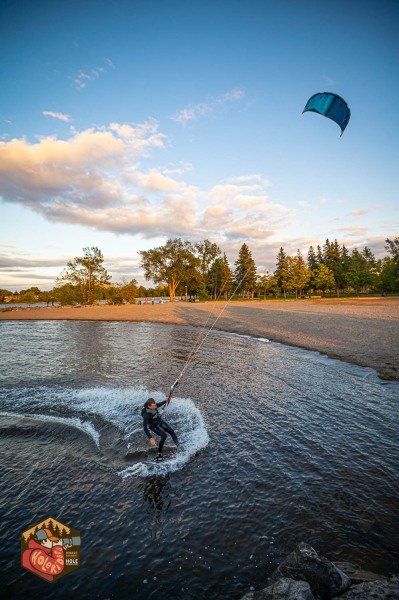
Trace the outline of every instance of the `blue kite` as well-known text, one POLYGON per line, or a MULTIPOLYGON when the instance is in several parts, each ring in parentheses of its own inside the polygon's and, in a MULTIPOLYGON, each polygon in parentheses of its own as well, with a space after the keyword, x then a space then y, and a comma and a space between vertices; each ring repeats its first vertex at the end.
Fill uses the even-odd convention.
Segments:
POLYGON ((341 127, 341 137, 349 121, 351 112, 349 107, 345 100, 336 93, 322 92, 313 95, 307 102, 302 114, 307 111, 315 112, 336 122, 341 127))

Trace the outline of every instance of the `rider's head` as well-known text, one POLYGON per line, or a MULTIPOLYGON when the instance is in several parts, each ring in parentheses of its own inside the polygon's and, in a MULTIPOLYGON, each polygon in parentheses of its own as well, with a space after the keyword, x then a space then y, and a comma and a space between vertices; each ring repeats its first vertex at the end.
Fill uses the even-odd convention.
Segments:
POLYGON ((146 402, 146 406, 151 409, 155 408, 156 407, 156 403, 154 399, 153 398, 149 398, 146 402))

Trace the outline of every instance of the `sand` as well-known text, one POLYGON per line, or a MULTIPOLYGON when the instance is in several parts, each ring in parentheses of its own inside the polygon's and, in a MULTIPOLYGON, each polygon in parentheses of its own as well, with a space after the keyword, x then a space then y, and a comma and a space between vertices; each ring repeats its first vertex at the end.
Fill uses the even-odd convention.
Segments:
POLYGON ((113 306, 28 308, 0 311, 0 320, 91 320, 156 322, 209 327, 217 320, 213 328, 231 332, 263 338, 316 351, 359 365, 374 368, 382 378, 399 380, 399 298, 361 298, 333 300, 324 299, 289 301, 244 301, 195 303, 181 302, 156 304, 113 306))

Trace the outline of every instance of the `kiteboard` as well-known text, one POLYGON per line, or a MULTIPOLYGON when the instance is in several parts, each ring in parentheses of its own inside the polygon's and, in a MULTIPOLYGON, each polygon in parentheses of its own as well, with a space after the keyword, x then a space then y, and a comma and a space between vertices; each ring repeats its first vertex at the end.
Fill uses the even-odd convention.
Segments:
POLYGON ((167 462, 171 460, 176 460, 181 452, 177 451, 179 452, 169 452, 168 454, 164 454, 163 456, 163 460, 157 460, 157 457, 151 458, 145 461, 147 464, 156 465, 160 465, 165 462, 167 462))
POLYGON ((161 464, 168 461, 174 460, 177 458, 177 454, 171 453, 168 454, 163 456, 163 460, 158 460, 157 457, 148 460, 145 462, 152 464, 161 464))

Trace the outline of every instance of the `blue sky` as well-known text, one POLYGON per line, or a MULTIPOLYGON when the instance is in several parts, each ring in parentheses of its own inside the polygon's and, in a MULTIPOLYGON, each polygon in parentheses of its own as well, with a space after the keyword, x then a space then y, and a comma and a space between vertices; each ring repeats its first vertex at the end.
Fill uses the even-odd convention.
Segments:
POLYGON ((260 273, 275 267, 275 257, 281 245, 291 254, 333 238, 351 248, 369 245, 378 257, 385 255, 384 239, 398 235, 398 146, 399 116, 396 106, 399 83, 399 1, 300 1, 240 0, 187 1, 143 0, 43 1, 3 0, 0 9, 1 88, 0 121, 0 287, 19 289, 35 285, 48 290, 69 259, 82 253, 82 247, 97 246, 104 252, 106 266, 116 283, 125 277, 144 282, 137 252, 163 244, 170 237, 182 237, 193 242, 205 239, 218 243, 233 265, 242 242, 248 244, 260 273), (314 113, 301 114, 308 97, 319 91, 337 92, 351 107, 351 120, 342 138, 337 124, 314 113))

